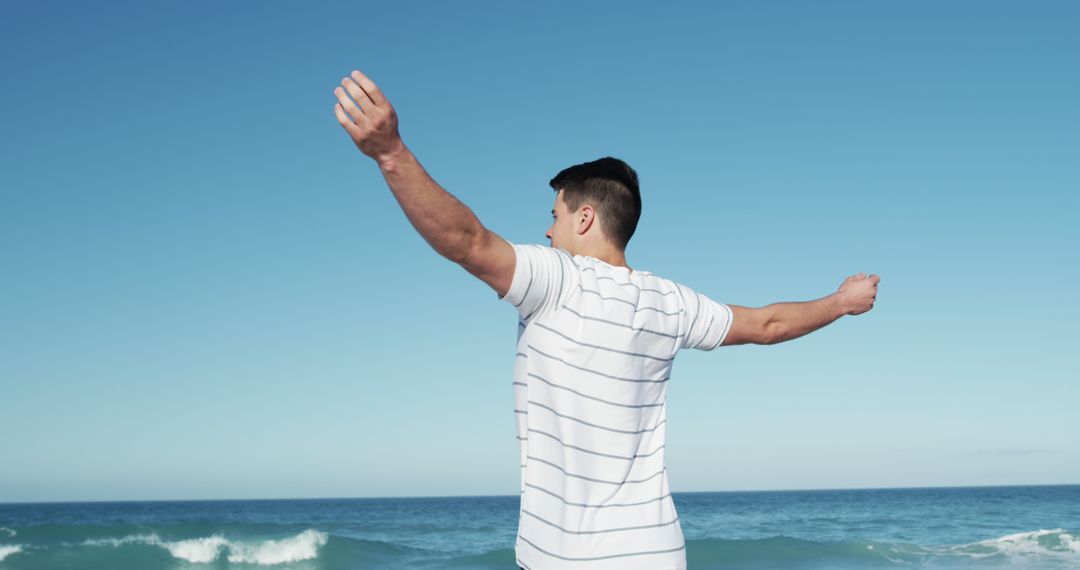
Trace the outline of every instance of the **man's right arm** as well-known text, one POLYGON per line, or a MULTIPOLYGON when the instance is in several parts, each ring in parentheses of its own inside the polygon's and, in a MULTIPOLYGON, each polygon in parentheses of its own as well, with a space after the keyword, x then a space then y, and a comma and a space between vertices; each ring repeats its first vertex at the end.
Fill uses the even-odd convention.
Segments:
POLYGON ((409 221, 421 236, 442 256, 458 264, 493 288, 500 297, 505 296, 511 287, 516 264, 515 251, 510 244, 484 226, 468 207, 436 183, 402 141, 398 131, 396 111, 377 86, 359 70, 354 70, 334 92, 339 102, 334 109, 336 117, 361 152, 375 160, 392 192, 409 221))
POLYGON ((516 262, 514 248, 505 240, 484 226, 470 209, 432 179, 409 149, 402 144, 399 150, 382 156, 378 162, 382 173, 407 218, 421 235, 440 255, 458 264, 467 271, 489 285, 500 297, 505 296, 511 285, 516 262))
POLYGON ((731 305, 732 319, 731 328, 721 345, 750 344, 776 344, 794 339, 819 329, 846 315, 857 315, 870 311, 876 299, 877 285, 881 278, 876 275, 857 274, 847 278, 836 293, 815 301, 775 303, 761 308, 753 308, 731 305))

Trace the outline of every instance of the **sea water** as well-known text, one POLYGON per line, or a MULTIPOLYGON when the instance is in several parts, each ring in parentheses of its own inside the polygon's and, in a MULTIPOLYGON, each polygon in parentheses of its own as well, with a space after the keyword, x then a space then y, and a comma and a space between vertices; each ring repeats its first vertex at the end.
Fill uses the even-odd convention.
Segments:
MULTIPOLYGON (((311 570, 385 568, 515 569, 513 548, 518 518, 518 497, 472 497, 235 501, 0 504, 0 569, 194 569, 257 568, 311 570)), ((675 493, 674 499, 687 542, 687 558, 691 569, 782 568, 819 569, 898 568, 1080 568, 1080 485, 995 487, 692 493, 675 493)))

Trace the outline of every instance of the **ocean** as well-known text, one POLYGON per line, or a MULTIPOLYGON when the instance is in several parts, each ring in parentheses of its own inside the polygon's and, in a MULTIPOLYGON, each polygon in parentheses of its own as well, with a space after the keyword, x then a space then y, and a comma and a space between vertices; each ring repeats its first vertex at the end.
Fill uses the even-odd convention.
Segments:
MULTIPOLYGON (((194 569, 259 568, 310 570, 399 568, 515 569, 513 547, 517 522, 518 497, 477 497, 0 504, 0 569, 194 569)), ((673 496, 687 542, 687 556, 690 569, 1030 568, 1037 569, 1080 568, 1080 485, 990 487, 683 493, 673 496)))

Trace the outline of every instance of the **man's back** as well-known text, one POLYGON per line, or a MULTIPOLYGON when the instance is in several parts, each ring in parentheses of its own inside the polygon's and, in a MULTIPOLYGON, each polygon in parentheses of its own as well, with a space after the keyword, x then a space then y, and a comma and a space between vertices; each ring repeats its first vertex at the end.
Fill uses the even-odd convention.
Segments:
POLYGON ((518 563, 524 568, 657 569, 685 568, 685 545, 665 472, 666 394, 673 359, 680 348, 715 349, 731 326, 731 309, 685 287, 647 272, 611 265, 595 258, 537 245, 514 245, 517 263, 511 288, 503 298, 519 310, 518 339, 513 378, 516 425, 521 454, 521 507, 517 548, 518 563))

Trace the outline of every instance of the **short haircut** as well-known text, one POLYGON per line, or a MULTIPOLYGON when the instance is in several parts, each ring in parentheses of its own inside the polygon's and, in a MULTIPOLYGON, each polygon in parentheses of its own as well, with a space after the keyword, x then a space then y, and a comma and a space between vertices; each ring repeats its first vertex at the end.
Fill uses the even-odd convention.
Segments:
POLYGON ((641 213, 641 202, 637 173, 624 161, 611 157, 604 158, 572 166, 559 172, 549 183, 555 191, 564 190, 563 200, 572 213, 585 204, 591 205, 602 221, 601 225, 607 238, 623 251, 635 232, 641 213))

